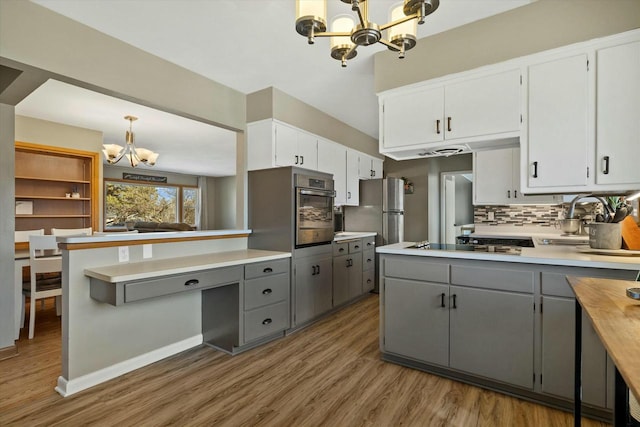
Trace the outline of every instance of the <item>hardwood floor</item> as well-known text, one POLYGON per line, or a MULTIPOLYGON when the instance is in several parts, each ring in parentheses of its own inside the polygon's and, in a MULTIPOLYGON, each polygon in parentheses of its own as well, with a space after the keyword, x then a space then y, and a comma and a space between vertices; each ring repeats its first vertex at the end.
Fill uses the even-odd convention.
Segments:
MULTIPOLYGON (((0 426, 45 425, 57 426, 100 425, 136 426, 144 425, 305 426, 573 426, 572 414, 381 361, 378 348, 378 295, 372 295, 366 299, 342 310, 311 327, 261 347, 233 357, 204 346, 194 348, 67 398, 60 397, 53 389, 60 370, 60 323, 52 303, 43 311, 38 312, 35 338, 30 342, 23 331, 18 346, 20 355, 0 362, 0 426)), ((584 418, 583 426, 599 427, 608 425, 584 418)))

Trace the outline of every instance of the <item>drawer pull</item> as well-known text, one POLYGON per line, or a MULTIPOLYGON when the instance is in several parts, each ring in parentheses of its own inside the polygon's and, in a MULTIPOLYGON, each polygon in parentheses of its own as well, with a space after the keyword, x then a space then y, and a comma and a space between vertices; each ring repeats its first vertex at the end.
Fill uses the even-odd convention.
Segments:
POLYGON ((267 325, 272 323, 272 319, 270 318, 268 318, 262 321, 263 326, 264 325, 267 325))
POLYGON ((367 259, 367 263, 372 262, 372 259, 367 259))
POLYGON ((269 273, 273 272, 273 269, 269 267, 263 269, 263 273, 269 273))
POLYGON ((266 290, 265 288, 262 292, 263 295, 268 295, 272 293, 272 289, 268 288, 266 290))
POLYGON ((184 284, 184 286, 190 286, 199 284, 199 280, 197 279, 193 279, 186 281, 184 284))
POLYGON ((372 242, 368 242, 367 245, 367 246, 371 246, 374 244, 372 242))
POLYGON ((340 248, 339 249, 339 250, 337 251, 342 252, 346 249, 342 247, 340 248))
POLYGON ((355 245, 354 247, 355 249, 359 249, 361 247, 359 245, 355 245))
POLYGON ((369 284, 373 281, 371 279, 367 279, 367 283, 369 284))

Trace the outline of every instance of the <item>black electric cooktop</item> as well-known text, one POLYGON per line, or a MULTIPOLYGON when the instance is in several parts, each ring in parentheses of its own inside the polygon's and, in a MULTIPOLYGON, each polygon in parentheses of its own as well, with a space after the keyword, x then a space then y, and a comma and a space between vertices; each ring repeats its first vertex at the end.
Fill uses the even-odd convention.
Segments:
POLYGON ((429 250, 458 251, 492 253, 515 255, 520 255, 522 247, 533 247, 533 243, 531 239, 498 239, 492 238, 488 239, 480 238, 473 238, 465 244, 447 244, 424 242, 417 242, 408 248, 414 249, 429 250))

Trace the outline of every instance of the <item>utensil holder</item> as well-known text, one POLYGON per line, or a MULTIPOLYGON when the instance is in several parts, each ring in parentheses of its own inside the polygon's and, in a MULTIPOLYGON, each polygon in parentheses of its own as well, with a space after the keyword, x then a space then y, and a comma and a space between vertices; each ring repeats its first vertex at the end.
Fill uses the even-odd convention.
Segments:
POLYGON ((620 223, 589 223, 589 244, 591 248, 600 249, 621 249, 622 245, 622 236, 620 223))

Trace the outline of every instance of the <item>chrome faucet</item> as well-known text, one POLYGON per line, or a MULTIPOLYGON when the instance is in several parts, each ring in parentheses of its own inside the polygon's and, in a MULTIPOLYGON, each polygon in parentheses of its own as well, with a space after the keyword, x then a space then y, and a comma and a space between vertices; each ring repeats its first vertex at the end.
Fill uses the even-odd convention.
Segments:
POLYGON ((579 194, 572 199, 570 203, 569 208, 567 215, 567 219, 573 219, 575 210, 575 205, 577 201, 583 198, 588 197, 593 197, 603 204, 604 209, 605 213, 605 217, 608 218, 615 213, 614 212, 605 199, 599 196, 594 196, 591 194, 579 194))

